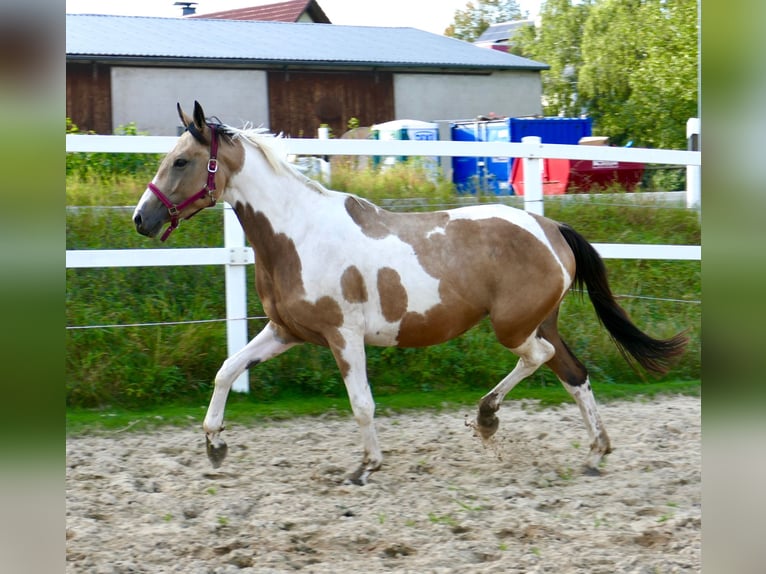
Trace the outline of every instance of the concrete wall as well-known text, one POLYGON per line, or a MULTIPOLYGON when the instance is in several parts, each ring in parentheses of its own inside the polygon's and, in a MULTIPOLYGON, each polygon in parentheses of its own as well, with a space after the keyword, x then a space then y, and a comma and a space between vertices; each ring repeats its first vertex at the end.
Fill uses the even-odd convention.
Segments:
POLYGON ((249 70, 221 70, 186 68, 114 67, 112 71, 112 115, 114 128, 135 121, 139 130, 147 132, 151 135, 177 135, 180 124, 175 103, 180 102, 183 109, 191 115, 195 99, 199 101, 208 116, 216 116, 224 123, 237 127, 243 127, 245 122, 251 122, 254 127, 269 127, 267 77, 265 72, 249 70))
MULTIPOLYGON (((243 126, 245 122, 269 128, 268 92, 267 72, 255 70, 221 70, 197 68, 113 67, 112 72, 112 117, 114 128, 135 121, 139 130, 155 135, 177 135, 179 123, 175 105, 179 101, 186 112, 191 114, 194 100, 199 100, 208 115, 216 116, 223 122, 236 127, 243 126)), ((500 116, 518 116, 542 114, 540 72, 509 71, 483 75, 397 73, 394 79, 395 119, 416 119, 426 121, 468 119, 493 112, 500 116)))
POLYGON ((506 72, 496 72, 490 75, 422 74, 394 74, 394 87, 396 119, 416 119, 425 121, 470 119, 493 112, 498 115, 515 117, 542 114, 541 94, 542 90, 540 72, 510 71, 506 72))

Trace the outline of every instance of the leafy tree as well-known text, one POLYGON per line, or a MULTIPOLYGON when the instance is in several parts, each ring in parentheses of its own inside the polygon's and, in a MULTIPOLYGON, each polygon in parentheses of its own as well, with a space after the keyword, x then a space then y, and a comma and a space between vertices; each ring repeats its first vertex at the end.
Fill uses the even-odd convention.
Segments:
POLYGON ((577 88, 577 77, 583 62, 581 48, 583 29, 592 5, 592 0, 547 0, 542 7, 539 27, 529 26, 520 29, 509 42, 509 52, 549 64, 550 69, 542 73, 545 115, 578 116, 583 112, 577 88))
POLYGON ((609 135, 613 143, 620 145, 631 139, 641 146, 684 148, 686 119, 697 114, 697 0, 601 0, 595 3, 585 24, 582 40, 582 66, 578 75, 578 90, 600 134, 609 135))
POLYGON ((685 148, 685 126, 687 119, 697 115, 698 32, 697 25, 697 0, 546 0, 542 7, 540 26, 521 28, 509 44, 512 53, 547 63, 551 69, 542 73, 545 115, 574 116, 586 113, 594 120, 594 132, 609 136, 613 144, 622 145, 631 140, 642 146, 670 148, 685 148))
POLYGON ((645 56, 640 59, 630 77, 630 104, 632 108, 640 111, 636 118, 634 136, 644 145, 661 148, 686 148, 685 126, 688 118, 697 116, 698 82, 698 45, 697 0, 651 0, 644 3, 639 13, 642 29, 643 48, 645 56))
POLYGON ((474 2, 469 0, 464 10, 456 10, 454 17, 454 22, 445 30, 444 35, 470 42, 474 41, 492 24, 520 19, 524 17, 518 5, 516 0, 478 0, 474 2))

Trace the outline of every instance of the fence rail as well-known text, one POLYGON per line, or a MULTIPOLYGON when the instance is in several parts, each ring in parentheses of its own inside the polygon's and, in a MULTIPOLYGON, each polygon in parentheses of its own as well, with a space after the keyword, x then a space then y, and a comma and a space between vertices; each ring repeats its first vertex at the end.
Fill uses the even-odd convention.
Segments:
MULTIPOLYGON (((539 137, 525 137, 521 143, 497 142, 409 141, 301 139, 285 139, 286 153, 298 155, 339 155, 461 157, 520 157, 524 163, 525 184, 524 209, 537 214, 543 214, 543 158, 621 161, 687 166, 687 207, 699 207, 701 156, 699 151, 666 150, 549 144, 542 144, 539 137)), ((246 315, 247 279, 246 266, 254 263, 255 257, 251 248, 246 246, 244 235, 234 212, 228 204, 224 204, 224 248, 81 250, 66 250, 66 268, 206 265, 220 264, 225 266, 227 339, 228 355, 234 354, 248 342, 246 315)), ((177 137, 79 135, 67 134, 66 139, 66 152, 145 153, 167 153, 175 144, 177 137)), ((694 260, 701 260, 701 246, 675 245, 593 244, 604 258, 694 260)), ((234 384, 233 390, 247 392, 249 388, 248 375, 246 371, 234 384)))

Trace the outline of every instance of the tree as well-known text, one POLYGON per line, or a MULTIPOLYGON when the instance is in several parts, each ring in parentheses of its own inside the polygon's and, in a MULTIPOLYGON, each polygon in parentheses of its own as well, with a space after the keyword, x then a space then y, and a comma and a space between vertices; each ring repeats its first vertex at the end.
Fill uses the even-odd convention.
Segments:
POLYGON ((599 133, 610 137, 613 143, 620 145, 631 139, 641 146, 683 148, 685 144, 685 125, 688 118, 697 115, 697 0, 601 0, 595 3, 585 24, 582 40, 582 66, 578 75, 578 90, 599 133))
POLYGON ((687 119, 697 115, 698 32, 697 25, 697 0, 546 0, 542 7, 540 27, 521 29, 510 42, 510 52, 546 63, 551 67, 542 73, 544 109, 546 115, 576 116, 586 112, 594 121, 594 133, 609 136, 613 144, 622 145, 631 140, 642 146, 673 148, 685 148, 685 126, 687 119))
POLYGON ((445 30, 444 35, 470 42, 474 41, 492 24, 520 19, 524 17, 518 5, 516 0, 477 0, 477 2, 468 2, 465 9, 455 11, 454 22, 445 30))
POLYGON ((548 0, 542 5, 540 27, 528 26, 520 29, 509 42, 509 49, 511 53, 546 63, 551 67, 542 73, 545 115, 579 116, 583 110, 577 88, 578 73, 583 64, 581 49, 583 30, 591 8, 592 0, 582 0, 576 3, 571 0, 548 0))

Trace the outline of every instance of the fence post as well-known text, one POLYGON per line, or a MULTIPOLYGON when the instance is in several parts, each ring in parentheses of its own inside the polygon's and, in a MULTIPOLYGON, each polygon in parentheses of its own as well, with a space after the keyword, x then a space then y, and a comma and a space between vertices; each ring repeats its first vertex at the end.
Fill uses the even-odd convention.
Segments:
MULTIPOLYGON (((701 199, 701 166, 686 166, 686 185, 687 183, 686 198, 687 208, 699 208, 701 199)), ((689 151, 700 151, 700 118, 690 118, 687 120, 686 133, 689 151)))
MULTIPOLYGON (((322 156, 321 159, 325 161, 320 164, 321 175, 324 183, 329 185, 331 178, 331 167, 330 158, 327 156, 322 156)), ((319 127, 317 131, 317 139, 324 140, 328 140, 330 131, 328 127, 319 127)))
MULTIPOLYGON (((524 189, 524 210, 539 215, 544 215, 543 196, 543 160, 540 158, 523 157, 524 189)), ((522 143, 541 145, 541 138, 537 136, 526 136, 522 138, 522 143)))
MULTIPOLYGON (((244 234, 238 219, 233 209, 229 204, 224 203, 224 247, 228 250, 229 258, 225 266, 227 345, 227 356, 231 356, 240 350, 248 343, 247 322, 247 304, 246 273, 247 253, 244 234)), ((249 392, 249 373, 247 370, 234 381, 232 390, 239 392, 249 392)))

